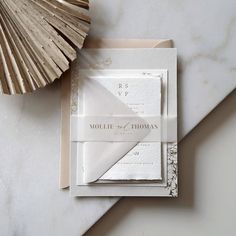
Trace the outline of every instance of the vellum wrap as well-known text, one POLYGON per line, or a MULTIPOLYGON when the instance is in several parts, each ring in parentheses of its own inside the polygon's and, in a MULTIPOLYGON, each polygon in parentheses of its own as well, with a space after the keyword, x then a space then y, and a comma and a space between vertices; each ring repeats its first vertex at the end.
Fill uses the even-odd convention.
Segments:
MULTIPOLYGON (((78 115, 72 115, 71 120, 71 141, 77 143, 78 143, 77 152, 82 154, 83 158, 83 179, 84 183, 91 183, 99 180, 100 177, 104 174, 116 163, 121 159, 133 148, 140 142, 177 142, 177 138, 176 129, 170 130, 172 134, 172 139, 163 140, 162 132, 165 133, 168 131, 162 129, 169 126, 162 127, 163 122, 169 123, 167 117, 157 116, 140 116, 114 95, 98 81, 92 78, 94 76, 113 75, 119 75, 119 70, 80 70, 79 89, 80 110, 78 115), (90 124, 113 124, 113 128, 99 129, 91 128, 90 124), (140 126, 145 126, 145 128, 137 129, 132 129, 130 124, 137 124, 140 126), (151 129, 149 125, 155 124, 158 129, 151 129)), ((123 74, 133 73, 136 71, 122 70, 123 74)), ((155 78, 160 81, 159 78, 149 75, 144 76, 144 78, 155 78)), ((134 75, 138 75, 137 71, 134 75)), ((174 121, 177 122, 175 117, 174 121)))
POLYGON ((88 0, 20 0, 1 0, 0 5, 0 91, 5 94, 22 94, 33 91, 44 86, 51 83, 62 75, 62 73, 69 69, 70 62, 76 60, 76 48, 82 48, 85 39, 89 29, 90 19, 88 15, 89 4, 88 0))
MULTIPOLYGON (((130 150, 137 145, 138 141, 130 142, 103 142, 105 141, 98 142, 86 142, 86 149, 82 142, 80 146, 81 146, 86 157, 84 160, 84 182, 87 183, 94 182, 100 177, 119 160, 130 150)), ((86 96, 86 115, 104 116, 102 115, 112 116, 121 114, 124 115, 129 115, 133 116, 135 120, 141 124, 145 124, 146 123, 143 119, 139 117, 127 106, 107 90, 98 82, 86 76, 87 75, 81 76, 80 87, 83 91, 81 96, 86 96)), ((149 133, 148 129, 138 134, 132 134, 137 140, 142 139, 149 133)), ((74 130, 75 135, 78 133, 76 128, 72 128, 72 132, 74 130)), ((74 124, 79 124, 76 116, 74 124)))

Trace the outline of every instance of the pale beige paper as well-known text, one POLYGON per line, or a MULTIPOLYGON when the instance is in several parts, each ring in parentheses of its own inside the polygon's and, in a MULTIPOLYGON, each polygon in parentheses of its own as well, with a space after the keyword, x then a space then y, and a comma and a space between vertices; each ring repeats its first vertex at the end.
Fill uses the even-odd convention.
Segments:
MULTIPOLYGON (((62 86, 62 90, 61 113, 61 152, 60 165, 59 188, 66 188, 70 186, 70 164, 69 166, 70 160, 70 79, 71 74, 67 73, 62 80, 61 84, 62 86)), ((104 39, 100 40, 90 40, 86 41, 85 46, 87 48, 172 48, 172 40, 166 40, 144 39, 146 40, 138 39, 115 39, 117 40, 109 39, 104 39)))

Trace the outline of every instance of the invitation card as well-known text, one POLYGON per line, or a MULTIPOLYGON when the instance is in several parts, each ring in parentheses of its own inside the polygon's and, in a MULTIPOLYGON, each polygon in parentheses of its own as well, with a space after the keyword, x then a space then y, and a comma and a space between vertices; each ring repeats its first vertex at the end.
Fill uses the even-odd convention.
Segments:
POLYGON ((83 62, 79 69, 75 65, 71 93, 71 192, 72 196, 177 196, 177 93, 176 64, 176 49, 124 49, 120 50, 110 49, 88 49, 82 51, 83 62), (107 63, 109 59, 111 63, 107 63))
MULTIPOLYGON (((161 70, 159 77, 141 76, 131 76, 124 71, 120 73, 119 77, 99 77, 95 79, 137 114, 140 116, 147 115, 156 115, 160 116, 161 112, 161 76, 164 74, 161 70)), ((161 179, 161 142, 140 142, 123 157, 102 176, 99 178, 102 180, 138 180, 142 179, 144 180, 161 179)), ((138 124, 127 124, 126 125, 131 125, 131 129, 140 129, 145 128, 138 124)), ((84 161, 86 161, 86 154, 84 154, 84 161)), ((107 75, 112 76, 111 72, 107 75)), ((85 101, 87 97, 83 97, 85 101)))

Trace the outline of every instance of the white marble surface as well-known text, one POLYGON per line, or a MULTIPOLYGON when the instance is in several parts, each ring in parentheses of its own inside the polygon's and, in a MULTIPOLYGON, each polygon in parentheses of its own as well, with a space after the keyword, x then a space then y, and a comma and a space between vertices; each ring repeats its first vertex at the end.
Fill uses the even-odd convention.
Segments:
POLYGON ((179 148, 181 159, 179 163, 180 173, 179 177, 180 183, 180 196, 176 199, 150 198, 124 198, 96 224, 85 236, 95 236, 99 235, 108 236, 128 236, 132 235, 139 236, 164 236, 168 235, 175 236, 235 236, 235 218, 236 206, 235 202, 236 188, 235 182, 236 174, 235 170, 236 162, 236 154, 235 150, 236 138, 236 91, 230 96, 213 112, 185 139, 180 143, 179 148))
POLYGON ((0 104, 1 116, 0 129, 1 133, 0 138, 0 235, 7 236, 17 235, 21 236, 42 235, 66 235, 67 230, 70 235, 80 235, 80 232, 87 230, 88 225, 91 225, 91 220, 103 214, 106 209, 112 204, 108 199, 100 200, 97 208, 98 202, 91 199, 74 199, 70 197, 68 191, 61 191, 58 186, 60 142, 60 97, 59 82, 53 86, 39 91, 32 95, 13 97, 1 97, 0 104), (97 209, 95 213, 88 209, 97 209))
MULTIPOLYGON (((0 96, 0 235, 34 236, 41 235, 78 235, 87 230, 117 199, 71 199, 68 195, 68 191, 58 191, 58 173, 60 137, 60 95, 59 82, 32 95, 12 97, 0 96)), ((211 0, 179 0, 173 1, 145 0, 93 0, 91 6, 91 13, 93 20, 93 24, 91 32, 91 37, 124 38, 171 38, 175 41, 175 45, 178 49, 179 59, 179 78, 180 136, 182 137, 190 130, 236 86, 236 67, 235 63, 236 39, 236 2, 232 0, 219 1, 211 0)))

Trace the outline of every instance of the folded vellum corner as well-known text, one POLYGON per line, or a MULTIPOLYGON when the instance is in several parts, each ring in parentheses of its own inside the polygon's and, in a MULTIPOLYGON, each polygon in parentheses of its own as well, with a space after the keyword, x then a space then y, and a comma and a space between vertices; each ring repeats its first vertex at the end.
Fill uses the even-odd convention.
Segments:
MULTIPOLYGON (((94 115, 98 117, 101 116, 110 116, 110 117, 118 115, 129 116, 137 122, 144 125, 148 123, 140 117, 125 104, 117 98, 103 86, 97 81, 89 78, 84 75, 81 75, 80 80, 80 88, 82 93, 86 98, 82 106, 82 114, 80 118, 84 116, 90 116, 94 115)), ((84 142, 82 147, 83 149, 83 162, 84 172, 83 179, 84 183, 91 183, 96 181, 104 174, 128 152, 134 147, 136 146, 139 141, 128 142, 124 142, 123 143, 121 139, 120 142, 102 142, 104 141, 98 142, 95 141, 91 142, 84 142)), ((72 128, 71 133, 72 141, 78 141, 78 135, 83 136, 81 121, 77 116, 72 116, 72 121, 71 119, 73 130, 72 128)), ((151 129, 145 129, 141 132, 135 133, 130 134, 134 140, 141 140, 145 138, 149 133, 151 129)), ((120 134, 119 137, 123 137, 120 134)))

